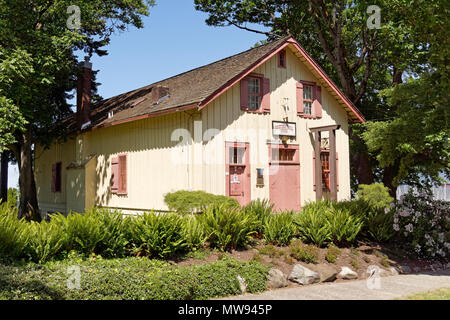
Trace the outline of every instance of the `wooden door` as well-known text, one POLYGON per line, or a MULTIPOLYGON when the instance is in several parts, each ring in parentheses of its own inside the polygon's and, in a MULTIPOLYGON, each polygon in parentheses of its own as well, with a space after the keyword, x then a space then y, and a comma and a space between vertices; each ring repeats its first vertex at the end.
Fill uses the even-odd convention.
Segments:
POLYGON ((251 199, 250 192, 250 174, 249 151, 249 143, 226 143, 226 195, 235 199, 238 201, 240 205, 245 205, 249 203, 251 199))

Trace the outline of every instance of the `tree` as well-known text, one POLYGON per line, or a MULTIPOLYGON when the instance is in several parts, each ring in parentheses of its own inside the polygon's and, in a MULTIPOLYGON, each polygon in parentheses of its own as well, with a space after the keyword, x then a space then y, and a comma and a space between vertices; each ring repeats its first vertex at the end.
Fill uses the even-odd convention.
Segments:
POLYGON ((81 49, 90 55, 96 54, 100 56, 107 54, 103 47, 109 43, 111 35, 117 31, 124 31, 129 24, 139 28, 143 27, 142 16, 148 15, 149 6, 153 5, 153 0, 78 0, 75 7, 72 0, 5 0, 0 3, 0 151, 7 149, 12 151, 18 163, 19 171, 20 199, 19 217, 26 217, 33 220, 40 220, 33 169, 33 144, 38 143, 48 145, 55 139, 64 137, 64 129, 57 124, 72 113, 71 107, 67 102, 70 93, 76 85, 76 78, 79 68, 75 53, 81 49))
MULTIPOLYGON (((430 58, 430 43, 436 40, 432 37, 426 39, 412 36, 412 31, 421 28, 425 20, 412 20, 404 15, 405 8, 419 8, 424 6, 434 11, 440 7, 440 1, 401 0, 369 1, 360 0, 354 1, 335 0, 331 1, 317 0, 300 1, 272 0, 237 0, 227 1, 195 0, 196 9, 209 13, 206 24, 216 26, 235 26, 242 29, 267 35, 269 39, 286 35, 290 35, 297 39, 339 86, 346 95, 368 120, 379 121, 386 121, 393 118, 398 107, 395 103, 379 94, 381 90, 402 84, 404 74, 417 74, 427 67, 427 62, 430 58), (253 27, 254 24, 265 28, 253 27)), ((390 189, 391 196, 395 194, 401 165, 398 159, 392 162, 378 162, 379 158, 375 147, 368 149, 367 140, 363 138, 364 132, 373 128, 354 124, 350 129, 351 145, 351 168, 355 183, 370 184, 376 180, 383 181, 390 189)), ((440 31, 447 35, 446 30, 440 31)))

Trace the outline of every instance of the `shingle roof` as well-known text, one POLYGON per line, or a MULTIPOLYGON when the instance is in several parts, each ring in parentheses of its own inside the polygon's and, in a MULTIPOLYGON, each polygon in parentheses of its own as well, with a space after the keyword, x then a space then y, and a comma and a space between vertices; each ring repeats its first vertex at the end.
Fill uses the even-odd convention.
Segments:
MULTIPOLYGON (((149 85, 96 103, 91 106, 91 128, 99 128, 117 122, 125 121, 126 119, 135 118, 140 116, 149 115, 184 106, 198 104, 215 92, 216 90, 247 69, 256 61, 261 59, 284 43, 287 38, 282 38, 224 59, 149 85), (157 86, 169 87, 170 98, 156 105, 152 105, 152 89, 157 86), (108 119, 108 114, 112 111, 114 116, 108 119)), ((69 127, 75 127, 75 115, 69 121, 69 127)))
MULTIPOLYGON (((294 41, 303 52, 304 57, 307 53, 290 37, 285 37, 278 40, 256 47, 235 55, 172 77, 120 95, 92 104, 90 117, 91 121, 90 130, 128 121, 141 117, 155 115, 176 110, 188 106, 197 107, 216 94, 222 88, 250 69, 257 63, 290 41, 294 41), (152 90, 158 86, 169 87, 169 98, 157 104, 152 104, 152 90), (107 116, 110 112, 114 113, 112 117, 107 116)), ((352 118, 364 119, 360 113, 339 90, 333 83, 333 90, 344 98, 347 111, 353 113, 352 118)), ((75 114, 65 121, 70 131, 77 131, 75 118, 75 114)), ((332 82, 319 67, 315 66, 327 81, 332 82)))

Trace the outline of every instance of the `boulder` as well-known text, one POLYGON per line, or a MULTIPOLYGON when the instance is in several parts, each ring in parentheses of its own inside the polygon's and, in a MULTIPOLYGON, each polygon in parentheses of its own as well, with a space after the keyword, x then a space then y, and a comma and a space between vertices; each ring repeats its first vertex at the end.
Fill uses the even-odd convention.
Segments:
POLYGON ((273 268, 269 271, 267 285, 268 288, 274 289, 286 287, 288 286, 287 276, 281 271, 279 269, 273 268))
POLYGON ((392 276, 400 275, 399 274, 399 273, 397 269, 393 267, 392 267, 388 270, 390 271, 392 276))
POLYGON ((296 265, 295 265, 289 277, 289 280, 304 285, 306 285, 320 282, 320 276, 318 273, 311 270, 299 264, 298 264, 296 265))
POLYGON ((411 273, 412 270, 411 269, 409 266, 403 265, 405 266, 401 266, 399 267, 400 269, 402 274, 407 274, 411 273))
POLYGON ((351 270, 350 268, 346 267, 342 267, 341 271, 338 275, 339 278, 346 280, 353 280, 358 278, 358 277, 357 273, 351 270))
POLYGON ((314 269, 320 276, 320 281, 323 282, 331 282, 335 280, 338 274, 338 270, 334 267, 330 265, 326 264, 320 264, 316 266, 315 265, 314 269))

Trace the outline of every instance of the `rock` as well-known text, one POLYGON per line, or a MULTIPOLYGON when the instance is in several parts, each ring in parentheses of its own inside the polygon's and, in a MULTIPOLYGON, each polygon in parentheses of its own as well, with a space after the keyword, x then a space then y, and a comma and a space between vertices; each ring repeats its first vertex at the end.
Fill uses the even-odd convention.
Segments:
POLYGON ((338 275, 341 279, 348 280, 353 280, 358 278, 358 277, 357 273, 351 270, 350 268, 346 267, 342 267, 342 269, 340 273, 338 275))
POLYGON ((391 271, 388 271, 384 269, 379 268, 379 276, 384 277, 391 276, 391 274, 392 276, 391 271))
POLYGON ((272 268, 269 272, 268 276, 267 285, 268 288, 274 289, 286 287, 288 286, 287 276, 281 271, 275 268, 272 268))
POLYGON ((411 273, 411 268, 408 266, 400 266, 401 273, 403 274, 407 274, 411 273))
POLYGON ((393 276, 399 275, 399 273, 397 269, 393 267, 392 266, 389 270, 393 276))
POLYGON ((311 270, 298 264, 296 265, 295 265, 289 277, 289 280, 296 282, 303 285, 306 285, 320 282, 320 276, 318 273, 311 270))
POLYGON ((335 280, 338 274, 338 270, 334 267, 326 264, 320 264, 316 266, 315 265, 314 269, 318 274, 319 272, 321 282, 331 282, 335 280))
POLYGON ((238 280, 240 287, 240 291, 241 289, 242 294, 246 293, 247 289, 247 285, 244 278, 243 278, 239 275, 238 274, 237 279, 238 280))

